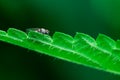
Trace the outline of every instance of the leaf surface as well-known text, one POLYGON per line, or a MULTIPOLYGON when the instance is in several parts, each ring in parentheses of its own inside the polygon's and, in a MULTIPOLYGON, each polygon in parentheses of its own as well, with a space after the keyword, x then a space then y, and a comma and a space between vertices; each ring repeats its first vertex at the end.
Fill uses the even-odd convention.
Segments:
POLYGON ((99 34, 96 40, 90 36, 86 34, 77 32, 75 36, 73 37, 67 34, 60 32, 56 32, 51 36, 33 31, 32 30, 27 33, 27 34, 24 32, 20 30, 13 28, 9 28, 7 31, 7 32, 0 30, 0 40, 6 42, 19 46, 25 48, 35 51, 39 53, 41 53, 58 58, 64 60, 71 62, 72 62, 86 66, 109 72, 115 73, 116 74, 120 74, 120 40, 115 41, 109 37, 103 34, 99 34))

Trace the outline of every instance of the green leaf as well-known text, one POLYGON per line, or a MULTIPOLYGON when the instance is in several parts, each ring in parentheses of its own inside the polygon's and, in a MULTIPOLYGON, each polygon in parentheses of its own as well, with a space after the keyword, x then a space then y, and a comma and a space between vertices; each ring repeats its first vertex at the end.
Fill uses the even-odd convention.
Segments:
POLYGON ((30 31, 28 34, 29 37, 34 39, 46 42, 50 43, 51 41, 52 43, 52 40, 50 36, 39 33, 34 31, 30 31))
POLYGON ((114 40, 103 34, 99 34, 96 40, 97 44, 97 46, 103 49, 111 52, 113 48, 117 47, 116 46, 116 42, 114 40))
POLYGON ((6 32, 1 30, 0 29, 0 34, 5 35, 6 35, 6 32))
POLYGON ((39 53, 42 53, 57 58, 71 62, 72 62, 86 66, 109 72, 117 74, 120 74, 120 40, 115 41, 109 37, 103 34, 99 34, 96 40, 90 36, 86 34, 77 32, 75 36, 73 37, 67 34, 60 32, 55 32, 52 37, 48 35, 40 33, 33 31, 32 30, 28 32, 28 34, 20 30, 13 28, 9 28, 7 31, 7 32, 0 30, 0 40, 6 42, 29 49, 35 51, 39 53))
POLYGON ((73 37, 72 37, 69 35, 59 32, 55 32, 53 36, 53 43, 52 44, 59 46, 61 46, 61 48, 64 48, 72 50, 72 47, 73 37))
POLYGON ((27 36, 25 32, 12 28, 10 28, 7 30, 8 36, 14 37, 13 38, 22 40, 27 38, 27 36))

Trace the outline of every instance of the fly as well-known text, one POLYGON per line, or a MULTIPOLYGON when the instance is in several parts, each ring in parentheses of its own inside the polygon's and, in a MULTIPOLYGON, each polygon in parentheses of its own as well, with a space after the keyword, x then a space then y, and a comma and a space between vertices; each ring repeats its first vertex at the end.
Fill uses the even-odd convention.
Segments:
POLYGON ((51 32, 47 29, 43 28, 30 28, 26 29, 27 34, 29 31, 33 31, 38 32, 44 34, 49 34, 51 32))

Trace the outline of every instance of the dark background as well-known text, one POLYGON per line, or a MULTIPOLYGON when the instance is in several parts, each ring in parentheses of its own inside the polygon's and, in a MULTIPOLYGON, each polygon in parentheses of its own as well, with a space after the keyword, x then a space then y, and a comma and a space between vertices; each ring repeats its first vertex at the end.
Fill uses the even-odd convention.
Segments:
MULTIPOLYGON (((11 27, 19 29, 25 31, 25 29, 33 27, 43 27, 49 29, 51 33, 49 34, 51 35, 56 31, 58 31, 66 33, 71 35, 74 36, 76 32, 82 32, 90 35, 95 38, 96 38, 99 33, 102 33, 107 35, 116 40, 120 38, 120 1, 118 0, 0 0, 0 29, 5 31, 9 28, 11 27)), ((45 55, 37 53, 33 51, 9 44, 8 43, 0 42, 0 80, 120 80, 120 76, 102 71, 97 70, 86 67, 58 59, 45 55)))

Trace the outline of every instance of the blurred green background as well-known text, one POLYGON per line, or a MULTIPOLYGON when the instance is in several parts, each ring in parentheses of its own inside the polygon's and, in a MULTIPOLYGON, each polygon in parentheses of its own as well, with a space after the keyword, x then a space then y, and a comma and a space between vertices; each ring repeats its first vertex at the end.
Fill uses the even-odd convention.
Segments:
MULTIPOLYGON (((118 0, 0 0, 0 29, 2 30, 6 30, 11 27, 19 29, 25 31, 25 29, 33 27, 43 27, 49 29, 51 33, 50 35, 51 35, 56 31, 58 31, 66 33, 71 35, 74 36, 76 32, 82 32, 90 35, 95 38, 96 38, 99 33, 101 33, 105 34, 109 36, 115 40, 120 38, 120 1, 118 0)), ((0 42, 0 80, 120 80, 120 76, 102 71, 97 70, 86 67, 54 58, 25 49, 17 46, 12 45, 2 42, 0 42)))

